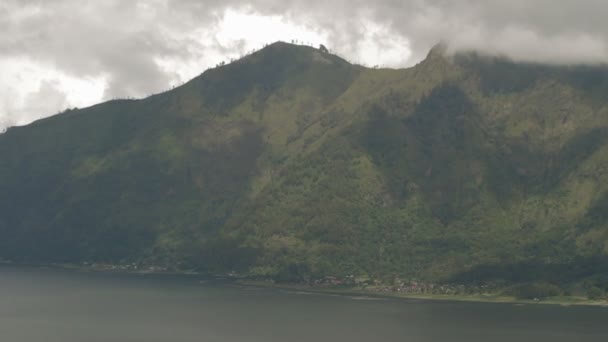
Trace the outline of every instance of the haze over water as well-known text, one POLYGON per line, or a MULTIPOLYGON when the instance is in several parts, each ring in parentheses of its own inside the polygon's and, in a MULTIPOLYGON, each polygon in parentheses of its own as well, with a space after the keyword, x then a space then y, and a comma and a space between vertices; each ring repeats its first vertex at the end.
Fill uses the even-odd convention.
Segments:
POLYGON ((387 299, 310 294, 269 289, 247 288, 189 277, 94 274, 48 269, 1 266, 0 271, 0 341, 18 342, 147 341, 204 342, 269 341, 468 341, 535 341, 539 342, 580 341, 608 341, 608 308, 592 307, 565 307, 545 305, 525 305, 470 303, 387 299))

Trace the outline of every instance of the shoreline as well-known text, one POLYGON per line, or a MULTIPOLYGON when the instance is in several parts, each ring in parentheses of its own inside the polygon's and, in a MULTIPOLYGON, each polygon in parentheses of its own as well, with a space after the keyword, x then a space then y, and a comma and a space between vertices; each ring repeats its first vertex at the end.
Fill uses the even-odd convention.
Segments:
POLYGON ((155 275, 178 276, 202 276, 212 278, 225 278, 228 276, 212 275, 195 271, 185 270, 175 270, 163 269, 158 267, 138 268, 127 267, 126 265, 98 264, 98 266, 90 265, 85 265, 65 263, 51 263, 47 264, 41 263, 24 263, 0 261, 0 266, 6 266, 20 268, 25 268, 29 267, 34 268, 52 269, 79 272, 106 274, 120 274, 143 275, 155 275))
POLYGON ((358 288, 316 287, 306 285, 288 284, 279 284, 260 281, 237 280, 237 284, 250 287, 269 288, 313 293, 320 294, 364 297, 391 299, 416 300, 465 302, 505 304, 522 305, 548 305, 571 306, 580 306, 601 307, 608 308, 608 300, 590 300, 582 297, 570 296, 550 297, 546 299, 536 300, 529 300, 506 296, 498 294, 476 295, 452 295, 430 294, 411 294, 396 292, 380 292, 365 290, 358 288))
POLYGON ((511 296, 506 296, 496 293, 469 295, 455 295, 433 294, 373 291, 355 287, 329 286, 313 286, 300 284, 277 283, 261 280, 253 280, 244 276, 238 276, 227 274, 210 274, 187 270, 170 270, 152 266, 147 268, 130 268, 123 265, 99 264, 98 266, 92 265, 83 265, 64 263, 39 264, 33 263, 20 263, 1 261, 0 266, 43 268, 80 272, 107 274, 151 275, 164 276, 195 276, 218 280, 228 280, 236 285, 247 287, 268 288, 331 295, 351 296, 392 299, 440 301, 470 302, 523 305, 546 305, 608 307, 608 300, 592 300, 578 296, 562 296, 536 300, 519 299, 511 296))

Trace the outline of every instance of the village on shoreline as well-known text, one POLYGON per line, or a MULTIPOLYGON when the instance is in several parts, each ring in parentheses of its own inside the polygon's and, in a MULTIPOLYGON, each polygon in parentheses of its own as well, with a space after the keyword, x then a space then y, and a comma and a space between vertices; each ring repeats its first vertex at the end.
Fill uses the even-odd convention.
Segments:
POLYGON ((587 305, 608 307, 608 299, 590 299, 583 296, 562 295, 541 298, 537 297, 523 298, 505 294, 506 289, 504 285, 490 282, 478 285, 448 284, 432 283, 415 280, 404 280, 397 278, 393 279, 389 285, 379 280, 350 276, 342 278, 334 276, 328 276, 297 283, 278 282, 273 279, 246 276, 232 272, 225 274, 210 274, 189 270, 179 270, 165 266, 151 265, 142 265, 135 263, 116 264, 85 262, 78 264, 67 263, 33 264, 19 263, 8 260, 0 260, 0 265, 9 265, 17 267, 41 267, 86 272, 134 274, 144 275, 191 276, 203 277, 215 280, 226 281, 243 286, 261 287, 293 290, 342 295, 359 295, 407 299, 444 300, 503 303, 577 305, 587 305))

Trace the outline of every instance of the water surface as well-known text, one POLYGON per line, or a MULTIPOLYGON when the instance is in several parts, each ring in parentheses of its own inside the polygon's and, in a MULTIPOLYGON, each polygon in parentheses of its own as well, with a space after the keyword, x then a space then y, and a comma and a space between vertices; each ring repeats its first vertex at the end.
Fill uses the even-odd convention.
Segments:
POLYGON ((198 341, 211 342, 262 341, 266 342, 375 341, 519 341, 552 342, 569 341, 608 341, 608 308, 594 307, 565 307, 545 305, 519 305, 388 299, 377 300, 363 297, 335 296, 267 289, 241 287, 194 277, 119 275, 77 272, 41 268, 0 266, 0 341, 21 342, 90 342, 129 341, 153 342, 168 341, 182 342, 198 341))

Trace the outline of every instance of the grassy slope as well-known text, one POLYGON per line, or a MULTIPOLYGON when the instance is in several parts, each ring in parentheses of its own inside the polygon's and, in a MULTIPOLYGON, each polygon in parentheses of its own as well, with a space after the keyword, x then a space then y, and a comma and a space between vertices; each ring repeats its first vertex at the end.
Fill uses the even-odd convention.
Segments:
POLYGON ((217 271, 240 269, 285 280, 298 280, 309 276, 363 274, 379 277, 397 275, 436 280, 484 280, 495 278, 522 281, 542 279, 563 282, 601 273, 608 250, 607 205, 608 109, 602 95, 608 87, 608 73, 605 68, 523 65, 471 55, 446 58, 435 48, 421 64, 406 70, 364 69, 310 48, 277 43, 240 61, 209 71, 176 90, 143 100, 111 102, 43 120, 26 127, 11 129, 0 137, 0 249, 4 257, 35 260, 122 260, 177 264, 217 271))

